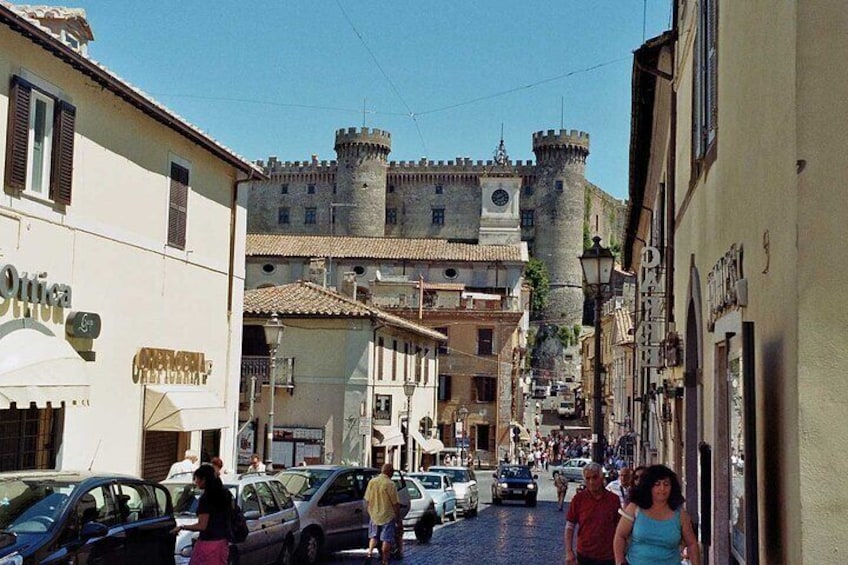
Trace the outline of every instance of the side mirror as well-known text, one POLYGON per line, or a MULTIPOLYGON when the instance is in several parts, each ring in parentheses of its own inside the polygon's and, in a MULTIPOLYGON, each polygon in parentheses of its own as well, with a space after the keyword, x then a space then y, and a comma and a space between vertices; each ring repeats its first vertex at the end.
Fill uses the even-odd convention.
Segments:
POLYGON ((261 514, 259 510, 249 510, 251 511, 244 512, 244 516, 245 520, 256 520, 260 518, 261 514))
POLYGON ((108 535, 108 527, 104 524, 92 521, 84 524, 80 533, 80 539, 84 541, 94 538, 103 537, 108 535))

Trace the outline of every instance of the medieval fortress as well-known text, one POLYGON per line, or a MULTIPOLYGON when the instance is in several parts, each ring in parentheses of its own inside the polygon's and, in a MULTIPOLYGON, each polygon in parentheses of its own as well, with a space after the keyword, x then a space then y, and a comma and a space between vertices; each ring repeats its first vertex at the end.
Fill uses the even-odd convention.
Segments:
POLYGON ((271 180, 254 187, 249 196, 248 232, 369 237, 438 238, 461 242, 497 244, 527 243, 531 255, 546 263, 552 287, 543 319, 553 324, 572 326, 581 322, 584 300, 579 256, 594 234, 600 235, 607 246, 616 246, 625 214, 625 204, 586 181, 584 173, 590 145, 588 133, 575 130, 550 130, 533 133, 531 142, 537 161, 509 161, 502 140, 493 160, 483 161, 460 157, 450 161, 388 161, 392 141, 390 132, 378 129, 350 128, 337 130, 335 137, 336 160, 280 161, 274 156, 259 162, 271 180))

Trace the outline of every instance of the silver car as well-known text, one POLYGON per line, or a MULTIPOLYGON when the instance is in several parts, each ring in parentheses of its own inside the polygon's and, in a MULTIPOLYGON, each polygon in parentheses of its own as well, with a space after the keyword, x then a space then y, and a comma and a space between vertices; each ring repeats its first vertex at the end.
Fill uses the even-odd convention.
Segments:
POLYGON ((479 500, 478 484, 473 470, 469 468, 460 466, 431 466, 428 471, 447 475, 451 479, 455 493, 457 507, 464 516, 476 516, 478 512, 479 500))
POLYGON ((440 473, 429 472, 425 473, 414 473, 409 476, 418 480, 422 485, 426 491, 433 499, 437 516, 437 522, 440 523, 449 518, 452 522, 457 519, 457 510, 456 497, 451 480, 447 475, 440 473))
MULTIPOLYGON (((225 475, 221 477, 224 487, 230 490, 242 511, 248 524, 249 533, 245 542, 230 545, 230 562, 242 565, 288 565, 293 562, 293 555, 300 536, 300 521, 294 502, 279 480, 270 476, 259 474, 225 475)), ((168 479, 160 484, 168 489, 174 502, 174 514, 179 526, 197 522, 196 509, 201 493, 194 484, 190 473, 168 479)), ((175 565, 188 565, 198 533, 184 530, 178 533, 175 548, 175 565)))
POLYGON ((436 522, 437 516, 434 500, 419 481, 409 475, 404 475, 405 487, 410 499, 410 510, 403 519, 404 528, 412 528, 428 514, 430 518, 429 523, 432 524, 436 522))

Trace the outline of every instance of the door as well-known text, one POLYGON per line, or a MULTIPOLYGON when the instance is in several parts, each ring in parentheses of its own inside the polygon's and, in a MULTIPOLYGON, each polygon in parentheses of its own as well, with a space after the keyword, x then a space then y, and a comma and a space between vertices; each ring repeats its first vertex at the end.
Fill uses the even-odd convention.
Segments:
POLYGON ((365 512, 363 500, 356 483, 356 471, 346 471, 337 475, 318 503, 324 518, 325 532, 325 545, 328 549, 335 548, 350 548, 358 545, 365 512))
POLYGON ((260 520, 260 528, 264 535, 264 546, 262 550, 262 563, 270 564, 276 562, 283 547, 284 539, 282 512, 267 482, 258 482, 253 485, 256 491, 262 510, 262 516, 260 520))
POLYGON ((55 554, 56 559, 48 558, 42 563, 73 563, 77 565, 125 565, 127 561, 126 548, 126 533, 116 510, 115 501, 111 492, 111 488, 109 484, 95 487, 79 495, 68 517, 59 542, 63 550, 55 554), (81 536, 83 529, 102 526, 104 535, 96 536, 85 539, 81 536))
POLYGON ((265 534, 262 529, 260 520, 262 513, 259 498, 253 485, 249 484, 243 486, 239 495, 239 505, 246 518, 249 531, 247 539, 238 545, 238 550, 242 563, 262 563, 263 554, 266 550, 267 542, 265 534))
POLYGON ((120 481, 113 489, 117 512, 126 532, 127 560, 128 565, 141 565, 149 563, 167 563, 174 553, 175 535, 171 533, 176 523, 167 507, 167 494, 163 488, 145 483, 129 481, 120 481))

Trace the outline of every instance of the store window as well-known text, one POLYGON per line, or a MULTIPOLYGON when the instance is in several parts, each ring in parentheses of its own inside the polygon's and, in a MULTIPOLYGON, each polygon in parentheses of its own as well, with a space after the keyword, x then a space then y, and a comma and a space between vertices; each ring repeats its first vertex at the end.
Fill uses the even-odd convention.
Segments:
POLYGON ((33 403, 30 408, 23 409, 11 408, 0 410, 0 471, 6 471, 36 469, 52 469, 56 467, 56 453, 62 442, 62 427, 64 420, 64 408, 37 408, 33 403))

